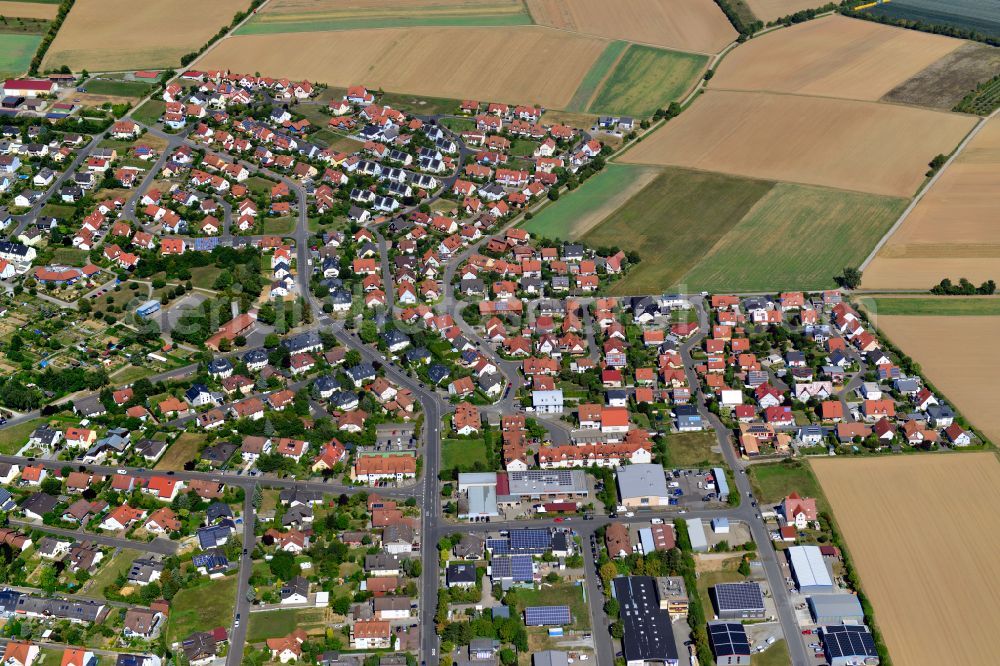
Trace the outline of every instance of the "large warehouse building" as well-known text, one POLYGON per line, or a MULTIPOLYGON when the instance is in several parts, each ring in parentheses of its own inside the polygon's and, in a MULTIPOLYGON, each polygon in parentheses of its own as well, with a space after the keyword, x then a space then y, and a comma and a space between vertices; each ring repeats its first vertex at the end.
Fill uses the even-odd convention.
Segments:
POLYGON ((621 621, 624 629, 624 635, 622 640, 623 654, 628 666, 644 666, 646 662, 656 662, 674 666, 678 665, 678 654, 668 612, 660 608, 656 579, 646 576, 619 577, 614 579, 612 591, 619 604, 621 621))
POLYGON ((712 589, 712 598, 716 608, 717 617, 724 620, 733 619, 748 619, 763 618, 765 613, 764 598, 760 586, 754 582, 742 582, 740 583, 724 583, 715 585, 712 589))
POLYGON ((815 546, 793 546, 787 550, 792 572, 800 591, 804 594, 812 594, 833 592, 835 587, 829 570, 821 554, 819 547, 815 546))
POLYGON ((840 625, 823 627, 821 633, 824 649, 830 666, 877 666, 880 662, 873 638, 867 627, 860 625, 840 625))
POLYGON ((749 641, 744 626, 737 622, 710 622, 707 627, 711 646, 717 664, 721 666, 749 666, 751 662, 751 653, 749 641))
POLYGON ((863 623, 864 613, 857 595, 845 594, 820 595, 809 597, 807 600, 812 617, 817 624, 863 623))
POLYGON ((666 506, 669 502, 669 495, 666 478, 663 467, 659 464, 633 464, 617 468, 616 472, 619 494, 622 505, 631 508, 666 506))

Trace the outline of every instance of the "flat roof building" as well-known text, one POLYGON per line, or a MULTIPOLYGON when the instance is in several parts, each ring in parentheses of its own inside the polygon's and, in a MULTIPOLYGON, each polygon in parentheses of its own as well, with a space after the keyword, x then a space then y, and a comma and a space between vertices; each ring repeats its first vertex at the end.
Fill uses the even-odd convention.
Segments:
POLYGON ((661 662, 671 666, 678 665, 678 653, 672 630, 670 617, 667 611, 660 608, 657 590, 657 584, 654 578, 646 576, 615 577, 612 582, 612 593, 619 603, 620 617, 624 630, 622 641, 623 653, 627 666, 643 666, 647 662, 661 662))
POLYGON ((763 594, 759 585, 754 582, 742 582, 740 583, 722 583, 715 585, 712 589, 712 596, 718 618, 726 620, 730 619, 763 618, 765 611, 763 594))
POLYGON ((880 662, 873 637, 867 627, 863 625, 839 625, 823 627, 820 631, 826 656, 830 666, 877 666, 880 662))
POLYGON ((807 601, 811 615, 817 624, 863 623, 864 613, 857 595, 844 593, 840 594, 821 595, 808 597, 807 601))
POLYGON ((669 495, 666 479, 663 467, 659 464, 641 463, 616 468, 616 475, 620 500, 623 505, 630 508, 660 506, 668 505, 669 495))
POLYGON ((509 495, 516 498, 530 497, 534 499, 585 496, 589 494, 587 483, 586 473, 582 470, 552 469, 554 470, 538 470, 512 471, 507 473, 509 495))
POLYGON ((656 577, 657 593, 660 609, 667 611, 672 620, 683 618, 688 614, 689 601, 683 577, 678 576, 656 577))
POLYGON ((708 552, 708 544, 702 519, 698 518, 692 518, 685 521, 692 550, 696 552, 708 552))
POLYGON ((804 594, 834 592, 834 583, 829 570, 818 546, 793 546, 788 549, 788 555, 793 575, 800 591, 804 594))
POLYGON ((717 490, 720 501, 726 502, 730 491, 727 478, 724 470, 720 467, 712 468, 712 470, 716 483, 717 490))
POLYGON ((748 666, 751 662, 751 653, 749 641, 744 626, 737 622, 709 622, 708 627, 709 640, 718 665, 723 666, 737 665, 742 666, 748 666))

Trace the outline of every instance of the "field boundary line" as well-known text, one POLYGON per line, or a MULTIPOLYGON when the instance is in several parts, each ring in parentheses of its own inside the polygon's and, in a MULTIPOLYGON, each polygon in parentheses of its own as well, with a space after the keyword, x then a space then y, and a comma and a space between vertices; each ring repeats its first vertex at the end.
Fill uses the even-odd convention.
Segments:
POLYGON ((902 225, 927 193, 952 164, 987 123, 997 113, 995 112, 988 117, 980 118, 978 122, 960 143, 945 163, 924 185, 908 205, 894 224, 878 242, 866 258, 858 268, 863 272, 870 264, 892 236, 902 225))
POLYGON ((617 67, 622 61, 627 53, 631 50, 634 44, 626 41, 626 45, 611 64, 605 74, 595 87, 582 107, 582 113, 595 113, 591 110, 591 106, 602 91, 604 87, 612 77, 617 67))

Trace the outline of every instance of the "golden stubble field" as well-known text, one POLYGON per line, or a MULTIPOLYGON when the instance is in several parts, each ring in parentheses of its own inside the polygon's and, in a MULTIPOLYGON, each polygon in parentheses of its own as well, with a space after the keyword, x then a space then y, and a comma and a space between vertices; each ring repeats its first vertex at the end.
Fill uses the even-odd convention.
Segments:
POLYGON ((309 20, 322 21, 326 20, 371 19, 382 17, 431 18, 454 18, 470 15, 510 16, 525 13, 525 6, 521 0, 274 0, 262 8, 258 20, 276 24, 309 20))
POLYGON ((607 44, 606 40, 534 26, 502 28, 464 28, 434 27, 298 33, 293 36, 279 34, 242 35, 226 39, 196 64, 203 68, 221 68, 295 78, 305 78, 335 86, 363 84, 369 87, 428 96, 540 104, 547 107, 566 107, 581 80, 607 44))
POLYGON ((671 165, 766 179, 818 185, 893 196, 912 197, 924 177, 928 162, 939 153, 950 153, 976 122, 972 117, 893 105, 806 96, 709 90, 691 108, 623 155, 620 161, 641 164, 671 165))
POLYGON ((1000 540, 1000 465, 994 453, 971 453, 846 459, 812 459, 812 465, 831 504, 894 663, 910 666, 993 663, 997 649, 993 629, 1000 624, 1000 581, 995 564, 1000 540))
POLYGON ((20 2, 16 1, 0 0, 0 16, 11 17, 46 19, 52 19, 56 17, 58 10, 58 4, 49 4, 34 2, 20 2))
POLYGON ((870 289, 927 289, 946 277, 956 281, 961 277, 966 277, 977 284, 988 279, 1000 279, 1000 119, 992 118, 979 132, 932 186, 864 272, 863 287, 870 289))
POLYGON ((1000 370, 1000 356, 990 349, 1000 338, 1000 317, 984 316, 940 316, 878 315, 872 320, 894 343, 918 363, 931 382, 950 399, 965 416, 994 442, 1000 442, 1000 370))
POLYGON ((538 24, 565 30, 615 39, 621 39, 658 46, 700 53, 717 53, 739 36, 717 5, 711 0, 617 0, 610 6, 606 0, 525 0, 534 21, 538 24))
POLYGON ((130 69, 176 66, 181 56, 198 49, 223 26, 229 24, 237 11, 246 10, 246 0, 215 0, 208 2, 192 0, 77 0, 42 62, 45 69, 68 65, 74 70, 109 71, 130 69))
POLYGON ((766 23, 775 19, 790 15, 802 10, 818 7, 822 5, 822 0, 747 0, 747 4, 755 16, 760 20, 766 23))
POLYGON ((727 55, 711 82, 711 89, 724 89, 781 92, 827 96, 849 99, 876 100, 929 65, 966 43, 957 39, 882 25, 876 23, 834 15, 774 31, 743 44, 727 55))

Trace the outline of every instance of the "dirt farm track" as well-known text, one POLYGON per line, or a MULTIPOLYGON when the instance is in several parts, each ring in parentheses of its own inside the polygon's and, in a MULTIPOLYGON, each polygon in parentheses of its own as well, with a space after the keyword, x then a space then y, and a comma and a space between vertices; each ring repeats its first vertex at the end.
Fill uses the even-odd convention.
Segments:
POLYGON ((1000 626, 1000 577, 996 573, 996 555, 1000 544, 1000 462, 992 452, 961 454, 920 454, 879 458, 813 459, 811 463, 829 500, 894 663, 909 666, 996 663, 995 627, 1000 626))
POLYGON ((950 153, 976 122, 972 117, 891 105, 808 96, 709 90, 690 109, 623 155, 621 161, 629 163, 669 165, 775 180, 826 186, 885 195, 911 197, 923 180, 928 161, 940 153, 950 153))
POLYGON ((581 80, 607 44, 607 40, 534 26, 502 28, 463 28, 433 27, 297 33, 293 36, 278 34, 240 35, 224 40, 196 64, 204 68, 220 68, 319 81, 336 87, 364 82, 366 86, 410 94, 467 99, 503 100, 514 103, 535 103, 554 108, 565 108, 581 80), (497 67, 498 54, 503 54, 503 67, 497 67))

